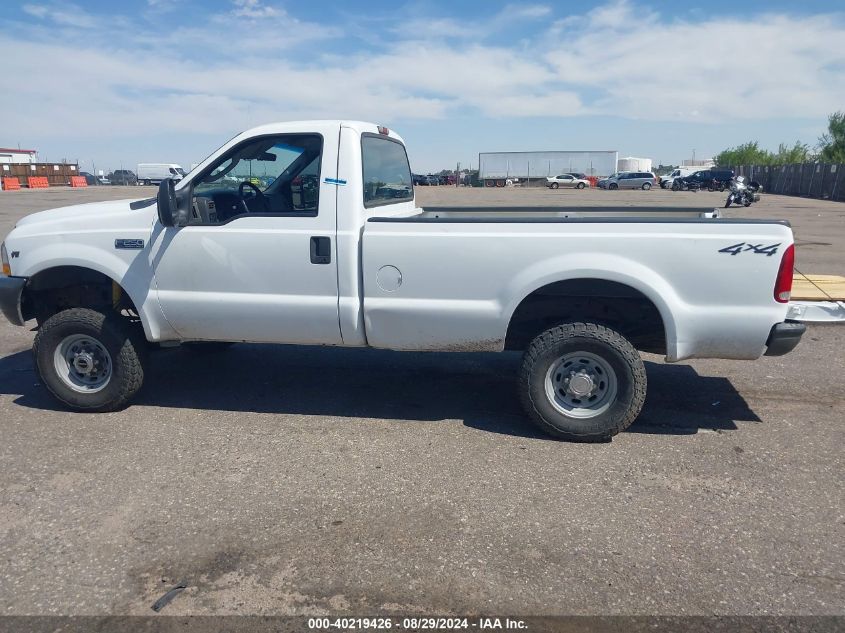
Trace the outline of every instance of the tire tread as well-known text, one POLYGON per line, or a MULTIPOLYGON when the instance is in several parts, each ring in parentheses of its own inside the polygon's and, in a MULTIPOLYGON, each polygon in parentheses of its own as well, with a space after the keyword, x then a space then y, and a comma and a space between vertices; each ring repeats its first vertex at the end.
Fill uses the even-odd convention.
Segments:
MULTIPOLYGON (((42 376, 42 381, 51 393, 62 402, 77 410, 92 412, 107 412, 122 408, 140 389, 143 383, 146 352, 145 340, 137 328, 130 327, 119 315, 109 314, 86 308, 72 308, 60 312, 47 319, 40 327, 33 344, 33 350, 36 366, 40 372, 39 356, 43 346, 53 330, 68 323, 80 323, 88 326, 99 332, 105 332, 110 336, 123 340, 117 358, 112 361, 115 368, 120 363, 120 381, 116 397, 103 404, 87 405, 69 401, 59 393, 42 376)), ((52 349, 47 352, 52 355, 52 349)))
POLYGON ((530 344, 524 354, 519 374, 520 398, 523 407, 535 424, 545 432, 562 439, 579 442, 591 442, 606 441, 630 426, 639 414, 645 400, 647 388, 647 379, 644 365, 639 355, 627 339, 617 332, 605 326, 588 322, 575 322, 555 326, 538 335, 530 344), (612 347, 622 355, 634 375, 632 402, 625 415, 620 417, 612 427, 601 432, 580 433, 561 430, 549 423, 538 410, 530 389, 532 370, 542 354, 550 347, 573 338, 592 338, 612 347))

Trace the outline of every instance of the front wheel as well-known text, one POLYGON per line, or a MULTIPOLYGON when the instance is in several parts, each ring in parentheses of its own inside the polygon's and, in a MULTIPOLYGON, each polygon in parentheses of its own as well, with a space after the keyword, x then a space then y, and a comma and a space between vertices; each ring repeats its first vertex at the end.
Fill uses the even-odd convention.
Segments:
POLYGON ((583 183, 578 183, 577 185, 577 189, 583 189, 585 188, 585 184, 583 183))
POLYGON ((91 412, 112 411, 123 407, 138 391, 143 384, 146 346, 142 334, 117 314, 106 314, 91 309, 73 308, 58 313, 47 319, 40 327, 33 346, 36 367, 42 382, 56 398, 74 410, 91 412))
POLYGON ((611 190, 618 190, 619 188, 618 184, 614 183, 611 183, 608 188, 611 190))
POLYGON ((637 418, 645 399, 647 382, 644 364, 636 350, 621 334, 604 326, 591 323, 570 323, 557 326, 544 332, 533 340, 524 354, 520 371, 520 397, 526 413, 543 431, 561 439, 583 442, 606 441, 629 426, 637 418))

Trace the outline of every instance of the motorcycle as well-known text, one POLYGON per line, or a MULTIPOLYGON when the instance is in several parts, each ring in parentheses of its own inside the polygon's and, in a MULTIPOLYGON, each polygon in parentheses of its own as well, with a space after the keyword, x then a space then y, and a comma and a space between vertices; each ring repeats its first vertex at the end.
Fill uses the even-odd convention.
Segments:
POLYGON ((738 176, 730 181, 730 191, 725 203, 724 207, 727 208, 734 204, 741 204, 746 207, 750 206, 753 202, 757 202, 761 199, 760 192, 762 189, 761 185, 755 181, 746 184, 744 176, 738 176))

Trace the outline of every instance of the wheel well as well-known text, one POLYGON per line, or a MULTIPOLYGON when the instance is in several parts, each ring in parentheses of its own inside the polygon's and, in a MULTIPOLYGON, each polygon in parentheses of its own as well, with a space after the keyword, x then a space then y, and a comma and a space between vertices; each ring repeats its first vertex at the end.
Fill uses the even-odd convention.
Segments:
POLYGON ((138 320, 138 312, 133 302, 120 285, 105 274, 87 268, 75 266, 58 266, 41 271, 30 278, 27 284, 24 297, 23 308, 25 318, 36 318, 40 323, 56 313, 69 308, 89 308, 101 311, 112 310, 138 320))
POLYGON ((547 329, 563 322, 586 321, 604 325, 619 332, 638 350, 662 354, 666 354, 666 337, 664 323, 659 311, 651 300, 638 290, 624 284, 600 279, 578 279, 556 282, 539 288, 523 299, 512 315, 508 328, 505 345, 506 349, 518 350, 525 349, 533 338, 547 329))

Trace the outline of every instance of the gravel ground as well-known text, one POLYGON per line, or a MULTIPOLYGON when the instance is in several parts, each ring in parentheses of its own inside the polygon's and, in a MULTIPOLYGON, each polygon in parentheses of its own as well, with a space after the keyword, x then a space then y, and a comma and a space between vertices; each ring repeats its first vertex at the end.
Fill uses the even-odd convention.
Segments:
MULTIPOLYGON (((516 354, 404 354, 367 350, 238 345, 218 355, 199 357, 177 348, 154 353, 149 379, 137 402, 122 412, 98 415, 70 413, 59 409, 37 382, 29 350, 33 333, 1 321, 0 331, 0 614, 147 614, 155 600, 179 581, 189 586, 163 612, 169 614, 473 613, 544 614, 845 614, 845 516, 843 490, 845 327, 813 326, 793 355, 750 362, 707 360, 666 365, 647 355, 650 390, 644 412, 632 428, 605 445, 576 445, 546 439, 525 422, 515 396, 516 354)), ((798 265, 804 272, 845 274, 845 204, 766 195, 760 204, 732 215, 789 218, 799 239, 798 265)), ((608 204, 722 206, 722 193, 478 190, 435 187, 418 189, 421 205, 608 204)), ((0 192, 0 234, 26 213, 83 200, 138 197, 139 188, 0 192)))

